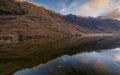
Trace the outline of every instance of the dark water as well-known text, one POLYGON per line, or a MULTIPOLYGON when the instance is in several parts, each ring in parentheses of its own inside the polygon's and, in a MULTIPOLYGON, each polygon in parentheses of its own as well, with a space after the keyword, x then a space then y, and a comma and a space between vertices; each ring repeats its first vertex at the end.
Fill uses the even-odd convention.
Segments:
POLYGON ((118 37, 102 37, 92 38, 94 37, 80 38, 82 37, 76 38, 47 38, 36 40, 30 40, 21 42, 17 44, 7 45, 0 45, 0 75, 120 75, 120 38, 118 37))
POLYGON ((120 48, 114 48, 116 49, 104 50, 103 50, 99 52, 94 51, 90 52, 79 53, 75 55, 70 56, 68 55, 64 55, 54 60, 47 63, 48 64, 40 65, 31 69, 27 69, 14 73, 14 75, 120 75, 120 48))
POLYGON ((13 75, 120 75, 120 50, 119 45, 120 43, 118 38, 110 38, 106 37, 108 38, 88 38, 82 42, 76 42, 76 45, 73 46, 68 49, 75 51, 75 52, 77 53, 73 54, 65 54, 61 56, 56 58, 57 59, 52 60, 45 64, 41 64, 37 66, 30 69, 21 70, 14 73, 13 75), (87 41, 87 42, 84 41, 88 40, 87 41))

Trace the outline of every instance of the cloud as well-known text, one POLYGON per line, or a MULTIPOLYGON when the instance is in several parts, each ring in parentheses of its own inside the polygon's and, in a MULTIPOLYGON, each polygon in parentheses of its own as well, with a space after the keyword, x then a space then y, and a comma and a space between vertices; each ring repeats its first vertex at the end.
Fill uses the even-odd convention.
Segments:
POLYGON ((31 1, 29 0, 14 0, 20 2, 27 1, 31 1))
MULTIPOLYGON (((62 4, 65 4, 63 8, 62 8, 60 12, 64 14, 71 14, 69 13, 73 14, 85 16, 94 16, 95 17, 101 14, 101 12, 102 14, 104 10, 107 10, 105 9, 109 7, 110 4, 111 6, 112 0, 74 0, 68 5, 66 5, 65 2, 62 4)), ((68 0, 64 0, 66 1, 68 0)))
POLYGON ((42 5, 48 8, 52 9, 65 15, 68 14, 72 14, 84 16, 91 16, 95 17, 100 16, 104 16, 112 18, 118 18, 119 14, 119 8, 115 8, 118 7, 120 4, 120 0, 26 0, 28 1, 32 1, 42 5))
POLYGON ((81 5, 82 6, 78 9, 80 10, 77 10, 76 14, 79 15, 91 16, 95 17, 100 16, 106 16, 108 18, 109 17, 110 18, 119 19, 120 11, 120 7, 119 9, 120 4, 120 0, 89 0, 89 1, 81 5))
POLYGON ((80 9, 80 10, 85 11, 90 11, 92 8, 88 5, 83 5, 80 9))
POLYGON ((66 8, 62 8, 61 11, 61 12, 65 12, 66 10, 66 8))
POLYGON ((103 14, 106 18, 111 18, 120 20, 120 6, 117 6, 117 7, 110 11, 103 14))
POLYGON ((80 9, 80 11, 89 11, 93 10, 97 8, 98 9, 102 9, 106 7, 108 4, 109 6, 110 0, 92 0, 87 3, 82 5, 80 9))
POLYGON ((100 8, 100 9, 105 7, 106 6, 110 3, 110 0, 92 0, 91 5, 91 6, 95 7, 100 8))
POLYGON ((63 2, 64 6, 61 10, 60 12, 64 14, 71 14, 69 13, 75 14, 75 13, 81 6, 83 4, 89 1, 90 0, 65 0, 65 1, 64 4, 63 2), (68 4, 65 3, 66 2, 68 2, 68 4))

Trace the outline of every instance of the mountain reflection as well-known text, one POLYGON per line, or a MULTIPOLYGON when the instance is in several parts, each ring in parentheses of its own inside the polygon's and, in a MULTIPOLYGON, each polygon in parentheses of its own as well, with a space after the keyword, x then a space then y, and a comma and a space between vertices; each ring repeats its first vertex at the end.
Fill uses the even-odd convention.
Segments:
MULTIPOLYGON (((52 61, 55 63, 57 63, 53 61, 58 61, 56 60, 61 59, 59 63, 62 64, 66 68, 61 69, 63 72, 60 71, 60 73, 61 75, 67 75, 63 73, 65 72, 63 71, 69 72, 70 72, 71 75, 73 75, 73 73, 80 75, 80 73, 82 74, 87 73, 92 72, 91 74, 93 73, 93 69, 90 68, 89 65, 86 65, 86 67, 83 65, 77 65, 73 66, 70 64, 75 64, 80 63, 82 64, 86 62, 86 63, 88 62, 89 63, 92 58, 87 58, 91 56, 92 55, 94 55, 93 57, 101 55, 101 60, 102 58, 101 52, 100 54, 98 53, 102 50, 105 52, 102 52, 108 56, 108 53, 110 58, 117 62, 118 59, 119 61, 119 51, 115 53, 110 50, 116 48, 118 48, 119 50, 120 44, 120 38, 118 37, 88 37, 83 37, 75 38, 77 37, 73 37, 71 38, 47 38, 36 40, 30 40, 22 41, 16 44, 2 45, 0 45, 0 75, 11 75, 14 73, 18 75, 19 74, 14 72, 17 71, 28 68, 32 68, 36 66, 41 64, 45 64, 47 62, 52 61), (86 59, 80 58, 79 61, 76 59, 75 54, 79 55, 80 53, 80 57, 82 57, 82 53, 84 55, 86 55, 86 59), (63 62, 64 60, 68 60, 68 59, 70 60, 64 63, 63 62), (82 72, 82 73, 78 71, 81 70, 82 72), (70 69, 70 70, 66 70, 66 69, 70 69), (109 50, 109 52, 106 51, 109 50), (66 67, 67 65, 69 67, 66 67), (70 68, 74 68, 73 67, 75 68, 73 69, 70 68), (85 54, 88 53, 87 55, 85 54), (74 61, 76 62, 71 62, 74 61), (72 67, 69 66, 71 65, 72 67), (7 67, 9 66, 10 68, 7 67), (74 66, 79 66, 77 67, 74 66), (89 54, 90 56, 88 56, 89 54), (72 71, 72 74, 71 72, 72 71)), ((55 65, 49 65, 51 66, 46 68, 50 69, 46 72, 45 73, 49 73, 49 70, 53 72, 55 69, 53 66, 56 66, 57 64, 55 65)), ((37 70, 41 73, 40 74, 43 73, 42 75, 44 75, 44 69, 42 67, 38 67, 43 70, 37 70), (43 72, 40 72, 41 71, 43 72)), ((98 66, 102 68, 102 66, 97 65, 98 62, 95 63, 97 64, 92 66, 98 66)), ((59 70, 56 69, 56 72, 59 72, 59 70)), ((61 66, 58 66, 58 68, 61 68, 61 66)), ((96 74, 97 72, 98 71, 94 72, 96 74)), ((99 60, 95 59, 98 61, 101 61, 99 60)), ((96 61, 92 61, 90 62, 94 62, 96 61)), ((108 72, 111 71, 110 69, 108 72)), ((35 75, 37 74, 32 73, 35 75)), ((102 60, 101 64, 103 62, 102 60)), ((38 73, 37 75, 40 75, 38 73)), ((19 72, 22 73, 24 72, 19 72)), ((51 74, 54 75, 56 74, 51 74)), ((30 71, 29 69, 28 71, 30 71)))
POLYGON ((49 62, 46 64, 42 66, 36 68, 30 69, 25 70, 16 72, 14 75, 82 75, 80 74, 85 75, 120 75, 120 58, 119 60, 120 54, 120 48, 114 48, 116 49, 107 50, 103 50, 99 52, 94 51, 92 52, 87 52, 74 55, 73 56, 65 55, 50 62, 49 62))

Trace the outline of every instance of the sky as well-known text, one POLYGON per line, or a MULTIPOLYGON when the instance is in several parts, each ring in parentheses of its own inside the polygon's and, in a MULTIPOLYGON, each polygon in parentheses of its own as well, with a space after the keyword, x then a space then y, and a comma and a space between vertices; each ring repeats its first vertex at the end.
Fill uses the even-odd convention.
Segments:
POLYGON ((31 1, 46 7, 60 13, 65 15, 68 14, 72 14, 84 16, 90 16, 95 17, 100 16, 104 16, 108 18, 112 18, 120 20, 120 0, 28 0, 31 1))

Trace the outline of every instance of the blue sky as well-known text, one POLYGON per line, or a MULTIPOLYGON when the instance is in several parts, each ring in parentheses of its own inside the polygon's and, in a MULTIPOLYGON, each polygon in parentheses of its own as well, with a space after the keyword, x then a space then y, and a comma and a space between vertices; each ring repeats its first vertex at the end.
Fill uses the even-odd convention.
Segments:
POLYGON ((120 0, 29 0, 31 1, 46 7, 60 13, 65 15, 68 14, 72 14, 84 16, 91 16, 95 17, 100 16, 105 16, 111 18, 115 18, 119 19, 120 17, 120 13, 119 15, 120 11, 120 0))
MULTIPOLYGON (((62 13, 61 11, 65 6, 69 6, 73 1, 74 0, 31 0, 36 3, 44 6, 48 8, 56 11, 62 13)), ((63 14, 65 14, 64 12, 63 14)))

